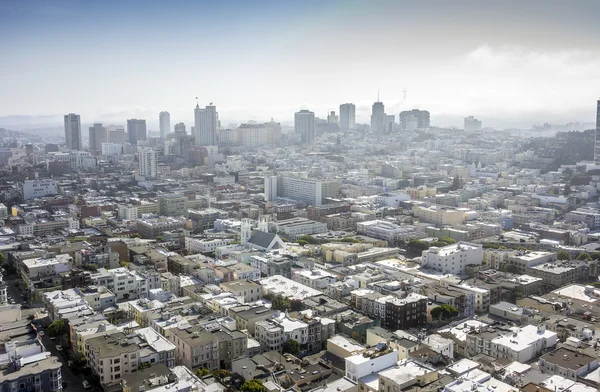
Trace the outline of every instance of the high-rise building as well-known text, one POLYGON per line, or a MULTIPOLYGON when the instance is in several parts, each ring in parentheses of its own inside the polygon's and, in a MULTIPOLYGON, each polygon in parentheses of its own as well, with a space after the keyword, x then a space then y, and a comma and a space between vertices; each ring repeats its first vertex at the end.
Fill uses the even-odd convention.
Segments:
POLYGON ((274 201, 277 199, 278 189, 278 180, 277 176, 265 176, 264 179, 264 189, 265 201, 274 201))
POLYGON ((409 129, 406 125, 407 121, 413 116, 417 118, 418 122, 418 128, 422 129, 430 127, 430 113, 424 110, 412 109, 414 110, 404 111, 400 113, 399 119, 402 129, 409 129))
POLYGON ((82 146, 81 139, 81 129, 80 116, 72 113, 64 116, 65 138, 65 142, 67 149, 76 150, 80 150, 82 146))
POLYGON ((186 132, 186 128, 184 123, 183 122, 179 122, 181 123, 175 124, 174 129, 175 132, 183 132, 184 135, 186 132))
POLYGON ((100 155, 102 150, 102 143, 107 142, 107 135, 106 128, 100 123, 94 123, 92 127, 89 127, 89 139, 90 153, 93 155, 100 155))
POLYGON ((169 112, 163 111, 164 112, 160 112, 159 116, 160 134, 160 138, 165 139, 166 137, 170 132, 170 116, 169 112))
POLYGON ((144 148, 138 150, 138 167, 139 175, 152 179, 157 177, 157 159, 158 161, 157 153, 154 149, 144 148))
POLYGON ((327 123, 339 124, 339 117, 336 115, 335 111, 331 111, 327 118, 327 123))
POLYGON ((127 119, 127 126, 128 140, 130 144, 137 145, 139 140, 147 140, 146 121, 142 119, 127 119))
POLYGON ((467 132, 479 131, 482 127, 482 122, 472 116, 471 116, 464 118, 464 130, 467 132))
POLYGON ((596 126, 595 141, 594 158, 594 162, 596 165, 600 164, 600 98, 597 102, 597 113, 596 126))
POLYGON ((202 110, 197 103, 194 113, 195 122, 194 133, 197 146, 212 146, 217 144, 216 135, 218 120, 218 114, 216 111, 216 106, 208 105, 202 110))
POLYGON ((125 144, 126 140, 125 134, 125 130, 123 126, 114 126, 112 125, 107 127, 107 143, 125 144))
POLYGON ((386 132, 386 118, 385 107, 383 103, 378 101, 373 104, 372 106, 371 125, 371 129, 376 132, 381 133, 386 132))
POLYGON ((315 131, 315 117, 314 112, 307 110, 301 110, 295 113, 294 123, 295 125, 295 132, 299 134, 303 143, 311 143, 314 141, 315 131))
POLYGON ((355 129, 355 105, 351 103, 347 103, 340 105, 340 131, 346 131, 351 129, 355 129))

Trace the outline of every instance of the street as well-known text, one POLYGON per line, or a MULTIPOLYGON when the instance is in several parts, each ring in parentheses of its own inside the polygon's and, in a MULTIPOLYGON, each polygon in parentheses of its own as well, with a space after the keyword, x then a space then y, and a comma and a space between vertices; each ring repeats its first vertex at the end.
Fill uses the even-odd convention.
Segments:
POLYGON ((42 343, 46 350, 59 359, 62 364, 62 381, 67 383, 65 390, 69 390, 80 391, 84 390, 82 383, 84 379, 82 374, 76 376, 67 365, 68 361, 64 354, 58 351, 55 346, 60 343, 60 339, 51 340, 49 336, 45 333, 46 328, 50 323, 46 313, 44 313, 44 307, 40 304, 28 304, 24 301, 19 287, 14 285, 15 279, 5 279, 7 284, 7 289, 9 300, 12 300, 16 303, 27 308, 21 310, 21 319, 28 319, 32 314, 34 317, 33 322, 39 330, 41 325, 44 332, 44 336, 40 338, 42 343))

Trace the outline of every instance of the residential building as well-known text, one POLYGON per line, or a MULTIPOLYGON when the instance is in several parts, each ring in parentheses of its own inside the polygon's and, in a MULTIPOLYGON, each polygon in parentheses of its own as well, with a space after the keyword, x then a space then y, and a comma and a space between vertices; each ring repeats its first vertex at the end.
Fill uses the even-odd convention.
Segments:
POLYGON ((569 349, 565 347, 561 347, 540 357, 538 363, 539 369, 542 373, 552 375, 557 375, 565 378, 569 380, 577 381, 592 371, 598 368, 598 359, 581 352, 569 349))
POLYGON ((327 224, 322 222, 312 221, 305 218, 297 217, 289 219, 281 220, 272 223, 272 226, 277 233, 294 240, 298 236, 323 233, 327 231, 327 224))
POLYGON ((158 172, 158 158, 157 151, 149 148, 138 149, 138 171, 139 175, 145 177, 149 179, 153 179, 157 178, 158 172))
POLYGON ((255 336, 261 345, 264 351, 282 351, 282 347, 285 342, 291 339, 295 340, 300 344, 301 350, 306 348, 308 341, 308 324, 291 318, 285 313, 277 312, 269 320, 255 322, 255 336))
POLYGON ((474 266, 482 264, 483 254, 483 250, 482 245, 469 243, 463 241, 443 247, 432 247, 422 252, 422 268, 435 270, 445 274, 462 275, 466 273, 467 266, 474 266))
POLYGON ((464 130, 467 132, 473 132, 480 131, 482 127, 482 122, 472 116, 469 116, 464 119, 464 130))
POLYGON ((251 303, 259 300, 263 298, 262 290, 259 284, 257 283, 245 280, 236 280, 231 282, 221 283, 220 286, 223 290, 233 294, 235 297, 239 298, 241 303, 251 303))
POLYGON ((305 179, 283 175, 278 177, 277 192, 278 197, 286 198, 303 202, 315 206, 321 206, 323 198, 336 198, 339 194, 339 182, 335 181, 321 181, 305 179))
POLYGON ((317 269, 309 270, 304 269, 304 270, 297 271, 294 275, 294 280, 309 287, 320 290, 325 290, 329 286, 338 281, 338 276, 324 270, 317 269))
POLYGON ((394 366, 397 362, 397 353, 384 344, 381 344, 362 353, 345 358, 345 369, 346 371, 345 376, 351 380, 356 381, 370 374, 376 374, 383 370, 394 366))
POLYGON ((404 111, 400 113, 399 118, 400 124, 406 124, 407 120, 411 118, 417 118, 417 128, 423 129, 430 127, 430 114, 428 111, 416 109, 413 109, 408 111, 404 111))
POLYGON ((184 218, 164 217, 158 217, 160 218, 138 219, 136 222, 136 228, 139 234, 144 238, 149 239, 153 239, 165 232, 186 228, 186 221, 184 218))
POLYGON ((197 105, 194 111, 195 126, 194 127, 194 134, 196 145, 201 147, 210 146, 216 146, 217 144, 216 136, 218 121, 218 114, 216 111, 216 107, 211 104, 202 109, 197 105))
POLYGON ((159 210, 161 215, 166 216, 187 216, 187 198, 182 195, 176 194, 168 194, 164 195, 160 195, 158 198, 159 210))
POLYGON ((428 298, 419 294, 411 293, 401 298, 391 297, 385 301, 385 316, 384 320, 386 328, 393 330, 414 328, 425 324, 427 320, 427 308, 428 298))
POLYGON ((5 342, 6 356, 5 368, 0 375, 0 392, 25 391, 40 391, 59 392, 63 391, 63 382, 61 368, 62 365, 58 358, 51 356, 49 352, 42 352, 31 355, 22 356, 17 357, 17 342, 5 342))

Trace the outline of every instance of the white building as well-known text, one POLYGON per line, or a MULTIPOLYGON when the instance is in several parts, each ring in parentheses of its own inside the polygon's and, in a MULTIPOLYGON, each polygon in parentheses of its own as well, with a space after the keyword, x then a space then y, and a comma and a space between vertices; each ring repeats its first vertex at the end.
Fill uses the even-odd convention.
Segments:
POLYGON ((388 193, 384 193, 377 195, 376 200, 377 203, 385 205, 385 206, 398 207, 400 202, 412 200, 409 194, 405 192, 390 192, 388 193))
POLYGON ((330 285, 338 281, 338 277, 331 273, 324 270, 315 269, 313 270, 301 270, 296 272, 294 276, 294 280, 309 287, 320 290, 326 289, 330 285))
POLYGON ((0 219, 4 219, 8 217, 8 210, 5 204, 1 203, 0 204, 0 219))
POLYGON ((482 245, 463 242, 459 242, 443 247, 432 247, 422 252, 422 267, 428 269, 439 271, 445 274, 464 275, 466 271, 466 267, 470 265, 482 265, 483 251, 482 245))
POLYGON ((100 286, 104 286, 116 295, 117 301, 125 299, 148 298, 150 290, 161 288, 160 276, 158 272, 153 270, 141 270, 131 271, 125 268, 116 268, 108 270, 101 268, 96 272, 91 275, 92 284, 100 286))
POLYGON ((221 239, 217 238, 213 239, 207 238, 203 238, 185 237, 185 248, 188 250, 189 254, 198 253, 206 253, 215 252, 218 247, 226 246, 234 240, 230 239, 221 239))
POLYGON ((406 232, 405 228, 393 223, 385 221, 379 220, 374 220, 370 221, 361 222, 357 223, 357 233, 365 235, 371 237, 389 241, 392 242, 397 235, 406 232))
POLYGON ((351 103, 340 104, 340 113, 339 122, 341 131, 353 130, 356 126, 355 121, 355 105, 351 103))
POLYGON ((398 355, 396 351, 387 349, 387 352, 383 353, 376 349, 370 349, 363 353, 355 355, 345 358, 346 368, 346 372, 345 376, 351 380, 356 382, 361 378, 371 374, 377 373, 392 366, 396 365, 398 359, 398 355))
POLYGON ((48 179, 43 180, 25 180, 23 184, 23 191, 24 199, 27 200, 50 195, 57 195, 57 185, 56 181, 48 179))
POLYGON ((207 106, 202 110, 197 103, 194 113, 195 122, 194 131, 195 141, 198 146, 216 146, 216 135, 218 120, 218 114, 216 111, 216 107, 211 105, 207 106))
POLYGON ((273 201, 277 199, 278 189, 278 180, 277 176, 265 176, 264 179, 264 189, 265 201, 273 201))
POLYGON ((138 210, 137 206, 130 204, 124 205, 126 204, 119 204, 118 207, 118 213, 119 219, 126 220, 134 220, 138 218, 138 210))
POLYGON ((527 325, 514 333, 495 338, 491 342, 492 349, 491 356, 498 358, 506 358, 523 363, 525 363, 537 357, 544 352, 545 349, 556 346, 557 342, 557 333, 546 330, 544 326, 527 325))
POLYGON ((288 298, 291 300, 302 300, 306 298, 322 294, 321 291, 314 289, 300 283, 284 277, 280 275, 274 275, 267 278, 262 279, 258 282, 262 285, 263 293, 273 295, 280 295, 288 298))
POLYGON ((123 144, 113 143, 102 143, 101 147, 102 155, 105 156, 112 156, 123 155, 123 144))
POLYGON ((289 318, 287 313, 278 313, 268 320, 255 322, 255 337, 266 351, 276 350, 274 351, 281 351, 283 343, 291 339, 295 340, 301 345, 308 343, 308 324, 301 321, 289 318))
POLYGON ((327 232, 327 224, 322 222, 314 221, 304 218, 297 217, 273 222, 272 225, 277 233, 292 238, 299 236, 317 234, 327 232))
POLYGON ((138 167, 139 175, 148 178, 152 179, 157 177, 157 161, 158 159, 156 150, 151 149, 138 149, 138 167))

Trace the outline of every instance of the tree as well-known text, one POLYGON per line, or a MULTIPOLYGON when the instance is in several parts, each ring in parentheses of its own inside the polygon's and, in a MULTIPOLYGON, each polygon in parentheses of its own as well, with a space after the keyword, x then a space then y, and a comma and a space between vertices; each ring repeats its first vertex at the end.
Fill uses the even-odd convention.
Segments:
POLYGON ((320 243, 319 240, 314 237, 310 235, 304 235, 300 237, 299 236, 298 240, 305 241, 310 244, 315 244, 315 245, 320 243))
POLYGON ((272 297, 271 301, 272 305, 272 309, 275 310, 283 311, 290 310, 291 306, 290 300, 287 298, 280 295, 275 295, 277 296, 272 297))
POLYGON ((252 379, 247 381, 240 388, 241 392, 266 392, 266 388, 264 386, 262 380, 252 379))
POLYGON ((432 243, 431 242, 431 246, 436 247, 444 247, 448 245, 450 245, 449 244, 443 241, 436 241, 432 243))
POLYGON ((591 261, 592 259, 592 258, 589 253, 583 252, 579 254, 576 259, 579 260, 584 260, 591 261))
POLYGON ((411 240, 408 244, 408 249, 415 252, 420 252, 429 248, 428 244, 420 240, 411 240))
POLYGON ((571 188, 568 184, 564 186, 563 193, 564 196, 568 196, 571 192, 571 188))
POLYGON ((594 260, 600 260, 600 252, 596 252, 598 251, 594 252, 590 252, 589 254, 593 261, 594 260))
POLYGON ((459 314, 459 310, 453 306, 448 304, 444 304, 439 306, 432 309, 431 311, 431 315, 433 319, 444 320, 451 319, 459 314))
POLYGON ((83 264, 82 267, 82 269, 87 271, 96 272, 98 269, 98 265, 94 264, 83 264))
POLYGON ((298 355, 300 352, 300 347, 299 342, 293 339, 288 339, 288 340, 284 342, 282 346, 282 350, 284 354, 287 353, 294 355, 298 355))
POLYGON ((6 257, 5 253, 1 252, 0 253, 0 266, 2 266, 6 261, 6 257))
POLYGON ((341 239, 340 242, 349 243, 358 243, 362 242, 358 239, 349 237, 345 237, 341 239))
POLYGON ((198 377, 201 378, 206 376, 210 374, 210 371, 206 368, 202 367, 204 368, 198 368, 194 370, 194 374, 198 377))
POLYGON ((565 250, 560 250, 557 254, 557 259, 560 260, 571 260, 571 257, 569 253, 565 250))
POLYGON ((142 370, 148 368, 152 367, 151 366, 150 362, 146 361, 147 362, 141 362, 138 367, 138 370, 142 370))
POLYGON ((136 233, 132 235, 131 234, 131 238, 141 238, 141 235, 137 233, 136 233))
POLYGON ((163 242, 167 240, 166 239, 164 236, 159 236, 155 237, 155 240, 159 242, 163 242))
POLYGON ((64 319, 58 319, 60 320, 56 320, 49 325, 47 329, 47 333, 52 337, 57 337, 59 336, 67 333, 67 327, 66 323, 64 319))
POLYGON ((298 245, 304 246, 310 244, 307 241, 303 240, 299 240, 297 241, 296 241, 298 245))
POLYGON ((231 377, 231 372, 227 370, 223 369, 212 370, 212 375, 216 378, 221 381, 225 379, 226 378, 231 377))
POLYGON ((122 267, 129 269, 129 262, 127 261, 120 261, 119 264, 122 267))
POLYGON ((452 238, 448 237, 441 237, 437 240, 444 242, 448 244, 455 244, 456 242, 457 241, 452 238))

